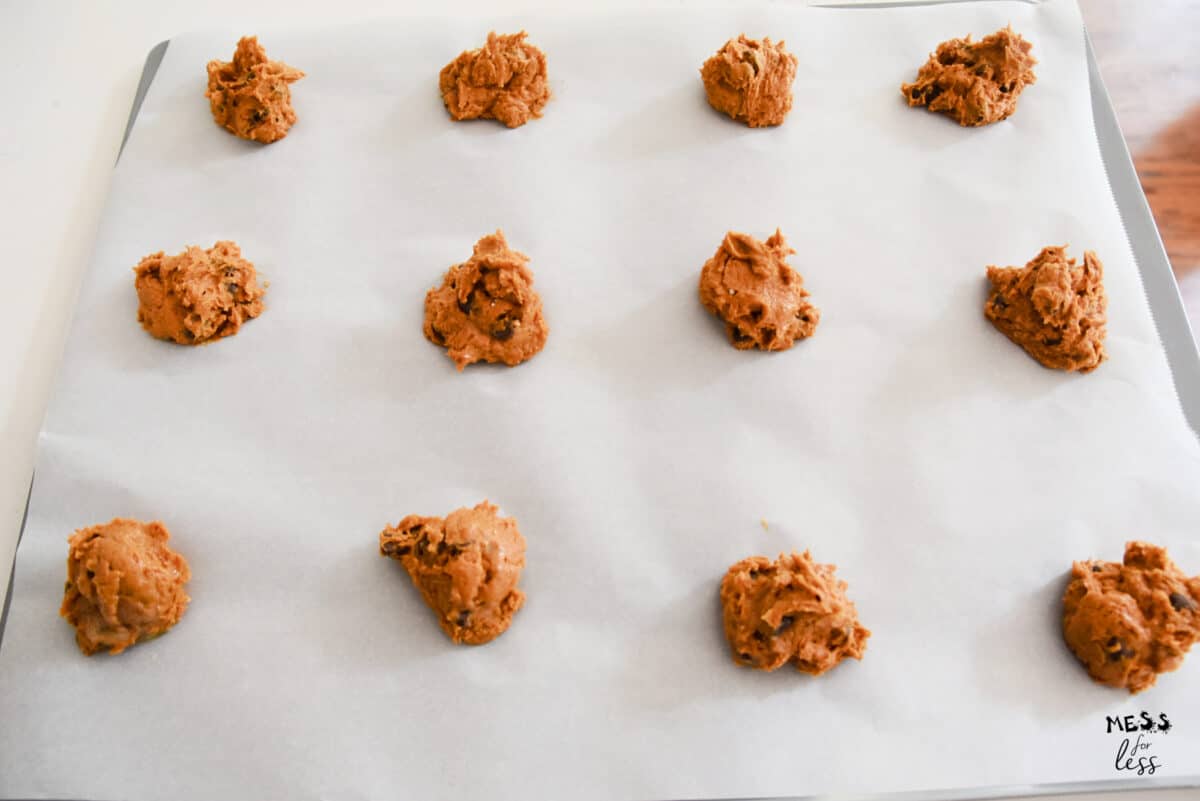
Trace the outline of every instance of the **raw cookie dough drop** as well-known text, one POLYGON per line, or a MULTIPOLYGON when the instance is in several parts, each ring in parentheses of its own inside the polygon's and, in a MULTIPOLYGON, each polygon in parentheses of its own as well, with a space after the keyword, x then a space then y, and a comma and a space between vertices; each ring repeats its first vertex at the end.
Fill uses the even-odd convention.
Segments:
POLYGON ((973 44, 969 35, 964 39, 952 39, 939 44, 936 51, 920 69, 915 83, 902 84, 901 91, 911 106, 926 105, 931 112, 942 112, 963 126, 976 127, 1007 119, 1016 109, 1018 97, 1026 86, 1035 83, 1036 77, 1032 68, 1038 61, 1029 54, 1033 46, 1008 26, 973 44))
POLYGON ((1068 371, 1090 372, 1107 358, 1103 344, 1106 334, 1106 296, 1103 284, 1103 266, 1094 252, 1085 251, 1083 266, 1067 257, 1063 247, 1046 247, 1023 268, 988 266, 986 275, 991 286, 984 308, 985 316, 1006 336, 1046 367, 1068 371))
POLYGON ((215 123, 241 138, 266 144, 284 138, 297 117, 292 107, 289 84, 302 79, 306 73, 280 62, 268 61, 265 50, 255 37, 243 37, 238 43, 232 62, 210 61, 207 66, 208 86, 206 93, 215 123))
POLYGON ((145 257, 135 268, 135 286, 139 301, 138 320, 146 331, 158 338, 186 345, 196 345, 236 334, 244 322, 262 314, 265 290, 258 285, 254 264, 242 258, 240 248, 231 241, 219 241, 209 251, 193 245, 175 256, 165 256, 162 251, 145 257))
POLYGON ((183 587, 190 578, 190 570, 184 557, 167 546, 169 533, 162 523, 118 518, 108 523, 78 530, 70 538, 66 584, 60 614, 75 627, 77 644, 86 656, 105 648, 113 655, 138 642, 164 633, 180 620, 190 600, 183 587))
POLYGON ((783 41, 772 43, 769 37, 762 40, 750 39, 743 34, 726 42, 701 68, 701 75, 708 101, 713 108, 751 127, 773 126, 780 125, 792 107, 792 86, 796 73, 798 58, 785 50, 783 41))
POLYGON ((515 366, 537 354, 543 347, 549 333, 543 316, 541 299, 533 287, 533 275, 527 264, 528 256, 510 249, 500 230, 477 241, 470 259, 449 269, 444 277, 442 285, 428 291, 425 302, 424 334, 432 343, 445 348, 460 371, 467 365, 481 361, 515 366))
POLYGON ((523 125, 531 119, 542 116, 542 110, 551 97, 547 82, 546 56, 541 50, 525 41, 527 34, 523 32, 503 36, 491 31, 483 48, 463 52, 440 71, 439 88, 446 108, 453 120, 496 119, 511 129, 523 125))
POLYGON ((795 253, 778 230, 765 243, 747 234, 728 231, 719 249, 702 269, 699 286, 699 298, 704 307, 725 322, 731 343, 738 349, 787 350, 798 340, 813 335, 820 318, 820 311, 808 301, 809 293, 803 288, 803 279, 786 261, 787 255, 795 253))
POLYGON ((1096 682, 1137 693, 1155 684, 1158 674, 1178 669, 1190 647, 1200 639, 1200 576, 1188 577, 1174 564, 1164 548, 1141 542, 1128 542, 1122 563, 1098 561, 1075 562, 1063 599, 1063 633, 1065 641, 1096 682))
POLYGON ((731 566, 722 581, 720 590, 725 632, 735 663, 765 671, 772 671, 791 661, 799 671, 815 675, 825 673, 847 657, 862 658, 870 632, 859 623, 855 606, 845 595, 847 584, 835 577, 836 565, 814 563, 808 551, 802 554, 781 554, 777 562, 758 556, 745 559, 731 566))
POLYGON ((409 515, 394 527, 390 526, 379 534, 381 554, 401 563, 429 606, 437 615, 440 627, 456 644, 484 644, 508 630, 513 616, 523 603, 524 595, 517 586, 524 565, 525 542, 514 519, 499 517, 495 506, 485 501, 471 509, 461 508, 443 518, 409 515))

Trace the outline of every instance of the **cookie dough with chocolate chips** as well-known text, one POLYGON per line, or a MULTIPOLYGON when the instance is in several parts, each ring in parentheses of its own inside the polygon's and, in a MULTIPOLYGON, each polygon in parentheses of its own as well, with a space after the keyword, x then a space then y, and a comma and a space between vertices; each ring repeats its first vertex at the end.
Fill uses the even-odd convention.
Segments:
POLYGON ((747 234, 728 231, 719 249, 702 269, 699 286, 699 298, 704 307, 725 322, 731 343, 738 349, 787 350, 798 340, 813 335, 820 318, 819 310, 809 302, 802 278, 786 261, 787 255, 795 253, 778 230, 765 243, 747 234))
POLYGON ((533 275, 527 264, 528 256, 509 248, 502 230, 478 240, 470 259, 449 269, 444 277, 442 285, 428 291, 425 302, 424 334, 432 343, 445 348, 460 371, 467 365, 481 361, 515 366, 537 354, 543 347, 549 333, 543 316, 541 299, 533 287, 533 275))
POLYGON ((1023 268, 988 266, 987 271, 990 291, 984 307, 985 316, 1003 333, 1045 367, 1069 371, 1090 372, 1107 358, 1104 348, 1107 300, 1103 284, 1103 266, 1093 251, 1085 251, 1082 266, 1067 257, 1063 247, 1046 247, 1023 268))
POLYGON ((1200 639, 1200 576, 1188 577, 1172 562, 1164 548, 1137 541, 1127 543, 1123 563, 1092 560, 1074 563, 1063 599, 1063 633, 1066 643, 1096 682, 1137 693, 1154 685, 1158 674, 1178 669, 1190 647, 1200 639))
POLYGON ((430 608, 436 613, 440 626, 449 638, 459 644, 483 644, 506 632, 525 595, 517 587, 524 564, 525 542, 514 519, 498 517, 496 506, 484 501, 471 509, 461 508, 442 518, 411 515, 381 532, 379 537, 381 554, 400 562, 430 608))
POLYGON ((232 62, 212 61, 207 64, 208 86, 206 93, 215 123, 241 138, 266 144, 284 138, 298 118, 292 106, 289 85, 305 77, 305 73, 284 63, 268 60, 264 49, 255 37, 243 37, 238 43, 232 62))
POLYGON ((932 112, 942 112, 963 126, 972 127, 981 126, 1006 119, 1016 110, 1018 97, 1026 86, 1035 83, 1036 78, 1032 68, 1038 61, 1030 55, 1032 45, 1008 26, 974 43, 969 35, 964 39, 952 39, 939 44, 936 51, 920 69, 916 81, 902 85, 901 91, 911 106, 925 105, 932 112))
POLYGON ((180 620, 190 601, 183 588, 190 578, 190 570, 184 557, 167 546, 170 534, 161 522, 144 523, 136 520, 117 518, 108 523, 78 530, 70 537, 65 589, 60 614, 75 627, 77 644, 84 654, 91 655, 103 648, 116 655, 137 642, 163 634, 180 620))
POLYGON ((758 556, 745 559, 731 566, 721 583, 720 596, 723 609, 724 629, 736 664, 772 672, 790 661, 802 672, 820 676, 848 657, 862 659, 870 632, 859 623, 855 606, 845 595, 847 584, 835 577, 836 565, 815 563, 807 551, 802 554, 781 554, 777 562, 758 556))
POLYGON ((254 265, 242 257, 238 245, 230 241, 219 241, 208 251, 194 245, 173 256, 166 256, 162 251, 145 257, 135 268, 135 286, 139 301, 138 320, 146 331, 158 338, 186 345, 196 345, 236 334, 244 322, 262 314, 265 290, 258 285, 254 265))
POLYGON ((523 31, 517 34, 501 35, 491 31, 484 46, 478 49, 463 52, 441 70, 439 77, 440 92, 450 117, 457 121, 481 118, 498 120, 510 128, 516 128, 541 115, 551 95, 548 87, 546 57, 541 50, 525 41, 527 34, 523 31))
POLYGON ((759 40, 747 38, 744 34, 729 40, 702 65, 701 75, 708 101, 713 108, 750 127, 775 126, 780 125, 792 107, 792 86, 796 73, 798 58, 785 50, 783 41, 772 43, 769 37, 759 40))

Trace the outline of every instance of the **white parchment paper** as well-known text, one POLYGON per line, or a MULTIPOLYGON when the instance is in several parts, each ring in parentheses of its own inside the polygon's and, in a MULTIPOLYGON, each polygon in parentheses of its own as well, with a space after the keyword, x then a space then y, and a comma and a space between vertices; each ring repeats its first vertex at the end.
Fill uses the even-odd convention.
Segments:
POLYGON ((1152 737, 1160 781, 1200 773, 1200 655, 1138 698, 1092 684, 1060 641, 1059 600, 1072 559, 1119 558, 1128 538, 1164 543, 1183 568, 1200 572, 1200 446, 1184 422, 1092 132, 1081 19, 1072 1, 854 10, 778 5, 625 17, 394 21, 322 31, 257 30, 271 55, 308 71, 292 89, 300 120, 286 140, 266 148, 239 141, 213 125, 203 95, 206 61, 230 55, 240 30, 173 39, 121 161, 44 432, 0 658, 0 797, 114 799, 654 799, 896 791, 1138 778, 1113 767, 1121 735, 1106 733, 1106 715, 1167 713, 1175 729, 1152 737), (527 604, 503 638, 478 649, 449 644, 398 565, 377 556, 377 531, 408 513, 441 514, 486 497, 517 518, 528 541, 527 604), (816 679, 785 670, 765 675, 733 666, 720 630, 717 582, 738 558, 804 548, 838 567, 872 636, 865 656, 816 679), (168 635, 117 657, 83 658, 58 613, 69 533, 119 515, 164 520, 193 569, 191 610, 168 635), (472 367, 462 374, 420 334, 424 292, 496 227, 530 257, 552 331, 545 352, 518 368, 472 367), (1110 298, 1109 362, 1087 377, 1044 370, 983 320, 986 264, 1023 264, 1048 243, 1101 254, 1110 298), (147 252, 234 238, 270 283, 267 312, 230 340, 190 349, 153 340, 138 327, 131 268, 147 252), (736 352, 696 299, 699 270, 730 228, 764 237, 781 226, 823 317, 816 336, 782 355, 736 352), (905 105, 898 90, 940 40, 1011 24, 1034 42, 1038 77, 1009 121, 974 131, 905 105), (542 119, 519 129, 449 122, 436 91, 437 69, 487 33, 524 27, 548 54, 555 97, 542 119), (749 131, 710 110, 697 68, 727 38, 741 32, 783 38, 800 59, 793 113, 781 128, 749 131))

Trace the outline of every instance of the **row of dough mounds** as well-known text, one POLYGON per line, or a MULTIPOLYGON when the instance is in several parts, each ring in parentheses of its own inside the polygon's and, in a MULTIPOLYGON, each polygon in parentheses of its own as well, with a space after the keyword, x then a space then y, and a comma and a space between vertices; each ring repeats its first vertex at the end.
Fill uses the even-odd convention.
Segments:
MULTIPOLYGON (((550 333, 526 254, 510 248, 501 230, 478 240, 469 259, 448 269, 440 285, 428 290, 425 301, 424 334, 429 341, 445 349, 459 370, 477 361, 517 366, 542 350, 550 333)), ((1103 343, 1106 331, 1106 303, 1101 262, 1092 251, 1085 252, 1082 266, 1067 257, 1063 247, 1047 247, 1024 267, 986 268, 991 289, 984 307, 986 317, 1009 338, 1045 366, 1070 371, 1090 372, 1106 358, 1103 343)), ((159 252, 145 257, 135 268, 135 287, 139 300, 138 321, 155 337, 189 346, 237 334, 244 322, 263 313, 265 288, 259 286, 254 265, 243 258, 237 244, 223 240, 207 251, 194 245, 171 257, 159 252)), ((811 302, 802 277, 786 260, 795 253, 778 230, 764 242, 744 233, 730 231, 700 272, 699 297, 704 307, 724 323, 731 343, 738 349, 785 350, 815 333, 821 313, 811 302)))
MULTIPOLYGON (((1096 682, 1137 693, 1155 684, 1158 675, 1178 668, 1192 645, 1200 639, 1200 576, 1188 577, 1174 563, 1163 548, 1142 542, 1129 542, 1122 563, 1091 560, 1074 563, 1062 600, 1062 631, 1065 642, 1096 682)), ((379 533, 379 554, 401 563, 445 634, 456 644, 485 644, 507 631, 526 600, 519 584, 525 565, 526 542, 514 518, 501 517, 496 506, 485 500, 474 507, 457 509, 444 518, 410 515, 379 533)), ((754 555, 729 567, 719 585, 724 630, 735 664, 770 672, 789 663, 800 671, 819 676, 848 658, 863 659, 870 631, 863 626, 834 565, 816 563, 808 552, 781 554, 776 560, 754 555)), ((75 627, 78 646, 88 656, 105 649, 114 655, 137 643, 164 633, 181 620, 190 600, 184 589, 191 576, 187 561, 167 544, 170 535, 162 523, 120 519, 76 531, 70 538, 65 589, 60 613, 75 627)))
MULTIPOLYGON (((468 261, 449 267, 440 285, 428 290, 425 301, 424 334, 435 345, 446 348, 459 370, 478 361, 516 365, 540 352, 549 334, 526 255, 511 249, 500 230, 478 240, 468 261)), ((154 337, 184 345, 199 345, 237 334, 245 322, 263 314, 266 285, 260 286, 255 265, 244 258, 237 243, 221 240, 208 250, 193 245, 170 257, 161 251, 144 257, 134 269, 136 291, 139 303, 137 318, 144 329, 154 337)))
MULTIPOLYGON (((1008 118, 1015 110, 1024 87, 1035 82, 1031 44, 1008 27, 973 43, 970 36, 943 41, 920 69, 916 81, 900 87, 909 104, 945 114, 964 126, 981 126, 1008 118)), ((483 47, 463 52, 440 70, 438 84, 445 108, 453 120, 492 119, 514 129, 540 116, 551 98, 545 53, 526 41, 526 32, 505 35, 490 32, 483 47)), ((256 37, 242 37, 230 62, 215 60, 208 63, 208 97, 213 118, 222 127, 241 138, 267 144, 283 139, 298 117, 292 106, 290 84, 305 77, 305 72, 269 58, 256 37)), ((753 128, 781 125, 794 104, 792 90, 799 59, 785 49, 785 42, 747 38, 744 34, 727 41, 699 70, 709 103, 713 108, 753 128)))

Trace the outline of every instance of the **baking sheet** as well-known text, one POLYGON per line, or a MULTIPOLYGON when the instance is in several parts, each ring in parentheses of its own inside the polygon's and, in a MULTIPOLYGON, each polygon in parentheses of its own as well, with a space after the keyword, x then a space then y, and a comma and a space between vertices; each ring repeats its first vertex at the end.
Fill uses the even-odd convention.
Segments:
POLYGON ((415 797, 702 797, 882 791, 1118 778, 1104 715, 1161 707, 1176 727, 1156 742, 1166 779, 1195 774, 1194 664, 1134 700, 1086 683, 1056 637, 1053 606, 1071 558, 1118 555, 1126 537, 1151 535, 1194 571, 1197 464, 1092 139, 1081 26, 1074 6, 1002 4, 864 12, 771 8, 627 20, 519 20, 550 55, 555 98, 545 119, 518 131, 447 123, 427 76, 493 22, 379 25, 309 34, 259 31, 273 54, 310 72, 295 92, 302 121, 279 147, 250 149, 208 124, 195 69, 237 33, 174 40, 126 149, 44 437, 0 666, 0 791, 10 797, 388 796, 401 786, 415 797), (374 556, 376 531, 409 511, 436 513, 487 495, 519 518, 530 544, 526 607, 504 639, 466 652, 445 643, 396 567, 374 556), (839 564, 873 636, 865 659, 820 678, 750 675, 728 664, 713 596, 722 569, 740 556, 795 547, 839 564), (192 611, 168 637, 111 660, 82 660, 56 610, 67 533, 116 514, 165 518, 194 568, 192 611), (553 331, 546 353, 515 371, 481 368, 462 375, 418 334, 422 292, 483 233, 499 224, 532 259, 553 331), (1109 269, 1111 361, 1090 377, 1043 372, 981 321, 983 263, 1023 263, 1044 243, 1097 248, 1109 269), (128 268, 150 249, 234 236, 272 282, 269 312, 228 343, 187 351, 151 341, 135 327, 128 268), (697 271, 730 226, 764 234, 780 224, 825 316, 816 338, 781 356, 734 353, 693 298, 697 271), (1015 118, 994 130, 967 131, 903 106, 896 88, 938 39, 1011 21, 1036 43, 1040 75, 1015 118), (783 35, 802 59, 794 117, 776 131, 745 131, 707 111, 694 69, 735 28, 783 35), (861 40, 889 44, 851 64, 833 53, 861 40), (159 753, 158 765, 122 764, 129 753, 159 753))

